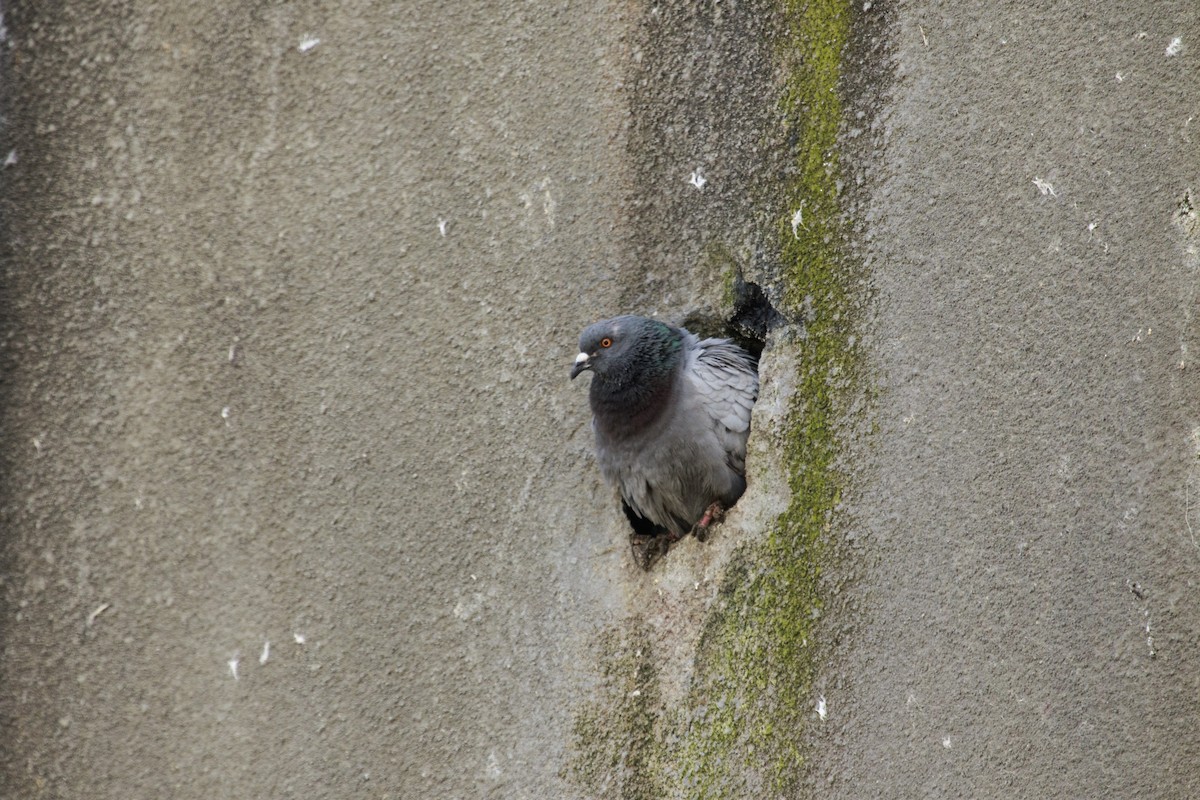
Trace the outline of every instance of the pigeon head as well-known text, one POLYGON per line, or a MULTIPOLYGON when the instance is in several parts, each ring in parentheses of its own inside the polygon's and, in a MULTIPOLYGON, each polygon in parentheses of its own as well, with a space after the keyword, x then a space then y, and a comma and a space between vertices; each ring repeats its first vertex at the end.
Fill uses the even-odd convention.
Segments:
POLYGON ((572 379, 584 371, 592 371, 598 381, 619 386, 647 377, 658 376, 670 371, 677 363, 682 346, 682 335, 679 330, 659 321, 643 317, 627 315, 597 322, 587 327, 580 336, 580 349, 571 372, 572 379))

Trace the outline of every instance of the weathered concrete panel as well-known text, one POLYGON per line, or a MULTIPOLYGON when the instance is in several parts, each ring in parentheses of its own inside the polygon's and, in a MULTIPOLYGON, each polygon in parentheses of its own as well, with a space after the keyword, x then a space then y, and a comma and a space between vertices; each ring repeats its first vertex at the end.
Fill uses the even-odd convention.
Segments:
POLYGON ((613 583, 628 569, 608 499, 589 468, 586 420, 567 374, 580 321, 616 304, 615 272, 629 261, 619 229, 623 188, 620 9, 586 2, 553 13, 532 4, 447 10, 442 4, 95 3, 24 3, 8 10, 7 141, 19 160, 4 171, 4 691, 4 796, 471 796, 495 791, 556 797, 572 694, 589 678, 580 660, 585 635, 621 604, 613 583))
POLYGON ((6 4, 0 298, 0 677, 0 795, 16 797, 842 797, 1191 796, 1200 793, 1200 655, 1197 377, 1197 10, 1188 2, 1030 9, 1026 4, 664 3, 659 5, 356 3, 191 4, 101 1, 6 4), (582 325, 617 311, 651 313, 716 331, 750 300, 749 280, 772 305, 745 498, 707 542, 683 541, 647 574, 629 560, 624 522, 591 462, 584 389, 565 380, 582 325))

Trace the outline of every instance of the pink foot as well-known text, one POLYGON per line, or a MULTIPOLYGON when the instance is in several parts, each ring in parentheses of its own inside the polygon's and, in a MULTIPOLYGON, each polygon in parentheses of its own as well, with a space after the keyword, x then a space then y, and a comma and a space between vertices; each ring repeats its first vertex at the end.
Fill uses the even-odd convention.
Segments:
POLYGON ((713 524, 723 521, 726 510, 719 502, 714 502, 708 507, 700 520, 696 525, 697 531, 703 531, 713 524))

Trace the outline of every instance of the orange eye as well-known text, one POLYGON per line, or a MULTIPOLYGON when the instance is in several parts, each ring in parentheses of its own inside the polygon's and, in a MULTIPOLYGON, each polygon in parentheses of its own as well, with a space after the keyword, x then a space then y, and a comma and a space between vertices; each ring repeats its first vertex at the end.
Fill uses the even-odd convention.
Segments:
POLYGON ((606 337, 601 340, 600 344, 602 348, 607 348, 611 347, 612 343, 611 339, 606 337))

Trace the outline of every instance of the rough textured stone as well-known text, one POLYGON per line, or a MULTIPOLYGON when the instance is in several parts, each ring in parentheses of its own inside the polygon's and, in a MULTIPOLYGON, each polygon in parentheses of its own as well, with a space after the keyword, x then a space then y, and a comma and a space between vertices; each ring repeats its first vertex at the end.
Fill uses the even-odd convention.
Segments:
MULTIPOLYGON (((779 100, 793 72, 815 65, 782 47, 800 3, 478 4, 205 4, 95 1, 4 3, 3 84, 0 274, 0 795, 7 797, 689 797, 791 794, 846 797, 1189 796, 1200 794, 1200 613, 1195 600, 1200 548, 1200 425, 1197 421, 1197 12, 1190 1, 1034 8, 1016 3, 856 4, 841 67, 836 195, 855 269, 836 275, 852 312, 837 341, 856 349, 856 375, 798 360, 830 308, 800 291, 782 251, 798 134, 779 100), (646 575, 627 554, 627 528, 591 462, 585 397, 567 378, 580 325, 615 312, 658 314, 711 335, 749 295, 751 280, 777 308, 764 353, 746 495, 707 543, 684 541, 646 575), (803 639, 803 657, 748 674, 731 717, 704 705, 730 651, 795 656, 798 641, 762 641, 762 617, 731 618, 770 565, 772 536, 795 510, 797 395, 814 374, 840 386, 837 475, 819 560, 783 577, 811 576, 780 601, 815 613, 780 634, 803 639), (786 730, 736 727, 787 697, 786 730), (800 777, 755 759, 784 745, 800 777)), ((848 5, 806 2, 810 22, 848 5)))

